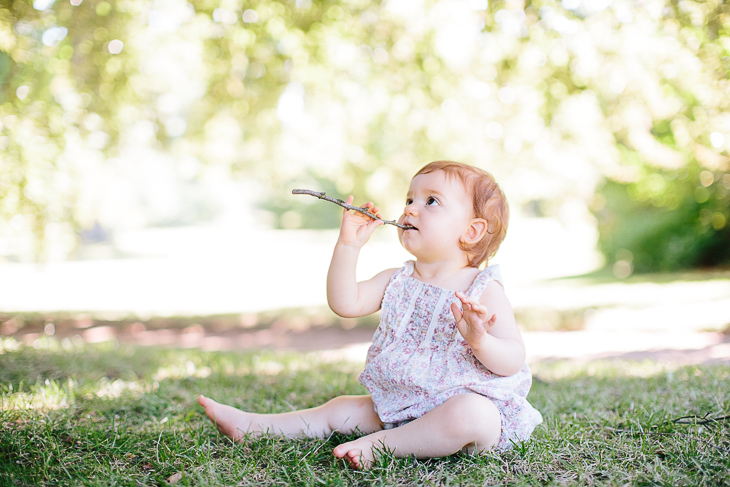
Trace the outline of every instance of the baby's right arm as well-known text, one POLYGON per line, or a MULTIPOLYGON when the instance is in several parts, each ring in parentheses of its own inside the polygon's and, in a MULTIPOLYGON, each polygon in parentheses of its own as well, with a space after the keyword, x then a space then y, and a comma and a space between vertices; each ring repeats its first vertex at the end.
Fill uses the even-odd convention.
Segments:
MULTIPOLYGON (((375 228, 383 224, 381 220, 375 220, 361 213, 345 210, 339 237, 333 253, 327 279, 327 292, 328 304, 333 311, 340 316, 350 318, 365 316, 379 310, 385 289, 392 275, 396 269, 389 269, 381 272, 369 280, 358 283, 356 279, 356 266, 360 250, 367 241, 375 228)), ((371 203, 365 205, 373 214, 377 215, 377 208, 371 203)), ((350 196, 347 200, 347 204, 351 204, 354 197, 350 196)))

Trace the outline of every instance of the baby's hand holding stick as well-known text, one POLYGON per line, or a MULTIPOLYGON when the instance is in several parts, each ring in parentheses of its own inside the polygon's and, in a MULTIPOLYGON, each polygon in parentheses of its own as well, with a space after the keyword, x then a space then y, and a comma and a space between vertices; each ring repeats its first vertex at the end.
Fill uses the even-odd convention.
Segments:
POLYGON ((326 196, 326 192, 320 192, 304 189, 294 189, 291 194, 307 194, 330 202, 338 205, 348 210, 353 210, 368 216, 373 219, 382 221, 386 224, 390 224, 403 229, 413 229, 413 226, 400 224, 393 220, 391 221, 385 220, 370 212, 365 208, 353 206, 340 199, 336 199, 331 197, 326 196))

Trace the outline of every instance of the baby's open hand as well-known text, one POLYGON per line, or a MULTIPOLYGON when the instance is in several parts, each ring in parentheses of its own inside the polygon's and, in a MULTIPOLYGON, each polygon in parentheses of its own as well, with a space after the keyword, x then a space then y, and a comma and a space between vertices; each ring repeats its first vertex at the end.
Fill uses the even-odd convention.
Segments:
POLYGON ((456 292, 456 296, 462 303, 463 312, 456 303, 451 303, 451 309, 456 321, 457 327, 462 336, 473 349, 478 349, 482 339, 489 329, 496 321, 496 315, 489 315, 488 309, 476 299, 472 298, 461 292, 456 292))

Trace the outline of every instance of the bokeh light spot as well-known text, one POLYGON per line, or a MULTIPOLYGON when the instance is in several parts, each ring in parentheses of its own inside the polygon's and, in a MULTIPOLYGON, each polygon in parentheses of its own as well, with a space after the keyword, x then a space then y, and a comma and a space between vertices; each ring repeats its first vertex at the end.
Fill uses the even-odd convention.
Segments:
POLYGON ((625 82, 622 77, 617 76, 613 76, 609 82, 609 86, 610 90, 614 93, 619 94, 623 92, 626 86, 625 82))
POLYGON ((500 89, 498 93, 498 97, 501 102, 505 104, 511 104, 515 103, 517 99, 517 95, 516 90, 508 86, 505 86, 500 89))
POLYGON ((499 122, 495 121, 491 121, 485 126, 485 131, 486 135, 492 139, 498 139, 502 137, 504 131, 502 126, 499 122))
POLYGON ((706 208, 703 208, 700 212, 699 219, 701 224, 704 225, 708 225, 712 222, 714 215, 713 211, 706 208))
POLYGON ((64 45, 59 51, 59 59, 66 60, 70 60, 74 53, 74 49, 73 47, 69 45, 64 45))
POLYGON ((377 64, 387 64, 389 58, 389 54, 385 49, 381 48, 376 48, 373 52, 372 57, 373 61, 377 64))
POLYGON ((633 267, 631 263, 624 260, 620 260, 615 263, 613 267, 613 272, 615 277, 619 279, 624 279, 630 276, 633 272, 633 267))
POLYGON ((68 29, 65 27, 51 27, 44 32, 41 39, 43 44, 47 46, 55 47, 66 37, 68 33, 68 29))
POLYGON ((99 3, 98 3, 96 7, 95 11, 98 16, 107 16, 111 11, 111 6, 112 5, 107 2, 103 1, 99 3))
POLYGON ((709 198, 709 191, 704 187, 697 187, 695 190, 695 200, 699 203, 705 203, 709 198))
POLYGON ((25 100, 30 92, 30 88, 26 85, 20 85, 16 90, 16 94, 17 98, 21 100, 25 100))
POLYGON ((360 163, 363 159, 365 155, 365 151, 360 146, 354 145, 350 145, 346 150, 346 156, 349 161, 354 164, 360 163))
POLYGON ((627 249, 619 249, 616 253, 616 260, 619 261, 625 261, 629 263, 633 263, 633 253, 627 249))
POLYGON ((712 219, 712 225, 716 230, 720 230, 724 228, 726 225, 727 221, 726 216, 719 212, 715 212, 712 219))
POLYGON ((304 99, 305 93, 305 89, 303 85, 297 82, 293 82, 288 84, 286 88, 279 98, 277 106, 277 117, 286 124, 296 124, 301 120, 305 112, 305 104, 304 99))
POLYGON ((44 11, 51 7, 55 2, 55 0, 35 0, 33 3, 33 8, 36 10, 40 11, 44 11))
POLYGON ((251 9, 248 9, 243 12, 242 18, 245 23, 255 23, 259 20, 259 15, 256 11, 251 9))
POLYGON ((700 174, 700 183, 705 187, 709 187, 714 181, 714 175, 709 171, 702 171, 700 174))
POLYGON ((710 135, 710 141, 713 147, 718 148, 720 148, 724 146, 725 142, 725 138, 723 134, 718 132, 712 132, 710 135))
POLYGON ((108 51, 112 54, 117 54, 121 53, 124 47, 123 41, 116 39, 113 40, 108 43, 108 51))
POLYGON ((173 117, 165 122, 165 127, 167 134, 171 137, 179 137, 183 135, 187 127, 185 120, 180 117, 173 117))
POLYGON ((213 13, 212 17, 215 22, 227 24, 235 24, 237 21, 237 16, 233 11, 222 8, 216 8, 213 13))

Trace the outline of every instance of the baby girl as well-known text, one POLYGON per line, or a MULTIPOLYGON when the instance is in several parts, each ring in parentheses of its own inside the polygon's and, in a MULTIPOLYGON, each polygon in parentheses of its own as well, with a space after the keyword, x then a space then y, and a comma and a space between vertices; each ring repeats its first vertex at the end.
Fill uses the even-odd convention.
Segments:
MULTIPOLYGON (((277 414, 258 414, 223 405, 201 395, 198 401, 221 432, 237 441, 262 434, 327 438, 333 430, 344 434, 363 433, 361 437, 335 447, 333 454, 359 469, 370 466, 378 450, 390 451, 397 457, 412 455, 418 458, 443 457, 462 450, 475 453, 491 449, 508 449, 515 442, 527 439, 543 417, 525 400, 531 386, 531 373, 525 361, 525 347, 510 304, 506 296, 497 266, 485 266, 505 237, 509 214, 506 199, 491 175, 478 168, 456 162, 435 161, 420 169, 411 181, 399 223, 412 228, 398 230, 400 242, 415 259, 398 269, 386 269, 367 281, 356 282, 356 265, 360 250, 382 221, 346 209, 327 277, 328 306, 339 316, 353 318, 381 311, 381 319, 359 379, 370 395, 336 397, 321 406, 310 409, 277 414)), ((369 202, 364 207, 379 218, 378 207, 369 202)))

